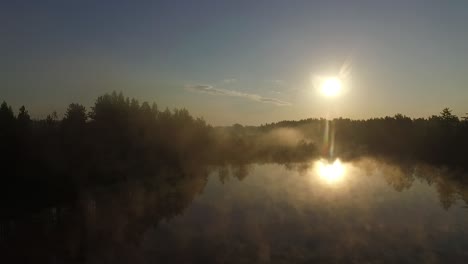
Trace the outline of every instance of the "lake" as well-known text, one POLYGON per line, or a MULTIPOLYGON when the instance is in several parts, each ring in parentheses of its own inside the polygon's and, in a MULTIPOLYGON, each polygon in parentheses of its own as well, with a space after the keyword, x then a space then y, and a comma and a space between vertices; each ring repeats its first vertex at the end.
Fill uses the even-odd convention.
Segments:
POLYGON ((169 170, 155 176, 129 180, 83 191, 73 203, 45 208, 27 215, 3 217, 0 223, 0 244, 3 258, 11 262, 84 263, 360 263, 465 263, 468 259, 468 183, 463 173, 421 164, 397 164, 368 158, 352 161, 316 161, 294 164, 240 164, 221 166, 203 166, 193 165, 186 168, 178 168, 176 172, 169 170))

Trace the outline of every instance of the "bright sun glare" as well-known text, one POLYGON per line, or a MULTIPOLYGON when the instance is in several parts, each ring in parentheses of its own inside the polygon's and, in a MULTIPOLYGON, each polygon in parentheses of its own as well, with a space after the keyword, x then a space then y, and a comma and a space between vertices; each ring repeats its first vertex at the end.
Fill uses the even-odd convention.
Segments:
POLYGON ((340 92, 342 88, 342 83, 340 79, 336 77, 331 77, 324 80, 323 81, 321 85, 321 91, 324 95, 328 97, 332 97, 337 96, 340 92))
POLYGON ((318 161, 317 166, 317 171, 319 176, 324 180, 329 183, 335 183, 339 181, 344 177, 345 173, 345 168, 344 166, 339 159, 336 159, 333 163, 323 160, 318 161))

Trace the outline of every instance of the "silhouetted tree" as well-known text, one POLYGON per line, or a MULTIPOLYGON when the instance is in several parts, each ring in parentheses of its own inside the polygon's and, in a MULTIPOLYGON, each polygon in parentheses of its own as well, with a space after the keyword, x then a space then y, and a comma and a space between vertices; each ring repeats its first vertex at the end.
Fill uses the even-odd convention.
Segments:
MULTIPOLYGON (((89 115, 92 120, 101 122, 112 123, 119 123, 120 120, 124 120, 127 118, 130 106, 128 100, 125 99, 122 93, 113 92, 112 94, 106 94, 102 96, 98 97, 89 115)), ((138 103, 135 99, 132 104, 135 108, 138 103)))
POLYGON ((17 118, 18 125, 21 130, 25 130, 29 129, 31 124, 31 120, 29 114, 24 105, 19 110, 19 112, 17 118))
POLYGON ((73 103, 71 104, 70 104, 66 111, 63 121, 65 123, 67 123, 79 125, 83 125, 86 121, 88 117, 88 116, 86 112, 86 108, 82 105, 74 103, 73 103))
POLYGON ((455 125, 459 120, 457 116, 451 113, 453 111, 448 108, 444 108, 440 114, 440 117, 442 121, 450 125, 455 125))
MULTIPOLYGON (((12 108, 5 102, 3 102, 0 107, 0 145, 1 143, 0 161, 2 162, 7 166, 1 166, 4 171, 8 165, 12 165, 12 162, 14 162, 14 157, 18 151, 18 141, 16 125, 16 119, 13 112, 12 108)), ((6 174, 8 170, 1 173, 6 174)))
POLYGON ((0 107, 0 126, 4 129, 6 129, 8 127, 12 127, 15 120, 14 114, 12 108, 5 102, 3 102, 0 107))
POLYGON ((50 114, 48 114, 45 120, 46 124, 49 126, 53 126, 56 122, 58 120, 58 116, 56 111, 54 111, 50 114))

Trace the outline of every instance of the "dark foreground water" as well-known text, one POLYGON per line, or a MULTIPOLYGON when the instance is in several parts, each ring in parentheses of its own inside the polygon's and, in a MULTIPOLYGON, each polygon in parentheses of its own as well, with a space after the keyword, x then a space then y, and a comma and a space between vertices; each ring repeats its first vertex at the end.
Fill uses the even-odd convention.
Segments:
POLYGON ((425 165, 393 165, 369 159, 347 163, 312 162, 304 164, 267 164, 233 165, 222 167, 193 167, 152 176, 84 191, 74 203, 46 208, 31 214, 3 217, 0 223, 0 263, 468 263, 468 184, 463 174, 425 165))

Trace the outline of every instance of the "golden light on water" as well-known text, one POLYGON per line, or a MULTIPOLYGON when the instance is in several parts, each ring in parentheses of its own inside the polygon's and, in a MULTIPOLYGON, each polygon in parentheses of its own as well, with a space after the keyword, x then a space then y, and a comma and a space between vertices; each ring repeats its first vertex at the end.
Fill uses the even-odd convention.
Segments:
POLYGON ((321 160, 317 161, 316 165, 316 169, 318 174, 320 178, 326 182, 331 184, 339 182, 344 178, 346 171, 345 167, 338 158, 334 162, 330 162, 326 160, 321 160))
POLYGON ((321 84, 321 89, 320 87, 322 94, 323 94, 328 97, 334 97, 340 94, 340 93, 342 89, 342 83, 340 79, 336 77, 330 77, 325 79, 324 79, 321 84))

